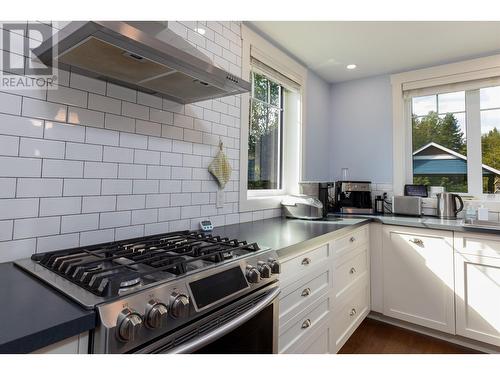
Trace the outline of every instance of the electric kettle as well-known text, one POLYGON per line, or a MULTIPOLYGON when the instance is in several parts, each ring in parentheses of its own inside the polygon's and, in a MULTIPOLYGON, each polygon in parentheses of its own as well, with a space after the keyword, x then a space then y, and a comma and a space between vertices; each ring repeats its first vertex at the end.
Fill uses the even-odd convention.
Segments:
POLYGON ((437 213, 440 218, 447 219, 456 219, 459 212, 463 210, 464 206, 463 200, 459 195, 446 192, 437 194, 437 213), (460 206, 457 210, 457 200, 459 201, 460 206))

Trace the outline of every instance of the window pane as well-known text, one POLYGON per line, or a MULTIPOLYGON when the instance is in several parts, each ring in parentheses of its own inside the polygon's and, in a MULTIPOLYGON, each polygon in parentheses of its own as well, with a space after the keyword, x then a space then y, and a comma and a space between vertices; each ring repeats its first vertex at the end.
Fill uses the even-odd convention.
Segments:
POLYGON ((465 111, 465 91, 456 92, 443 94, 438 94, 438 109, 440 114, 443 114, 451 112, 461 112, 465 111))
POLYGON ((421 116, 429 114, 430 111, 437 112, 436 95, 432 95, 428 96, 416 97, 412 98, 412 113, 417 116, 421 116))
POLYGON ((277 84, 273 82, 270 82, 270 104, 274 106, 279 107, 280 105, 280 86, 277 84))
POLYGON ((482 170, 483 182, 483 192, 491 194, 500 194, 500 110, 486 110, 481 112, 481 126, 482 160, 483 166, 482 170))
POLYGON ((248 177, 248 189, 280 189, 280 162, 281 158, 280 145, 280 138, 281 134, 280 123, 280 110, 272 108, 261 102, 251 100, 251 117, 249 134, 248 177))
POLYGON ((254 85, 253 86, 254 88, 253 97, 265 102, 268 103, 268 88, 269 82, 265 76, 255 73, 253 73, 253 81, 254 85))
POLYGON ((458 114, 448 113, 444 115, 438 115, 434 111, 425 116, 414 117, 412 123, 413 165, 413 179, 415 184, 422 184, 432 186, 443 186, 448 192, 467 192, 467 154, 465 130, 465 114, 458 114))
POLYGON ((497 87, 492 87, 480 89, 480 109, 499 108, 500 108, 500 86, 495 86, 497 87))

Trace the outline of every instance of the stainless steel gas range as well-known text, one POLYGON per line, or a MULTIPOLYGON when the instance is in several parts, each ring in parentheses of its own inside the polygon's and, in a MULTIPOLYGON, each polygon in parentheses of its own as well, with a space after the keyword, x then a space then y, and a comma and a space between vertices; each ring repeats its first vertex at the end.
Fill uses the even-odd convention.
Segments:
POLYGON ((196 232, 183 231, 39 254, 16 262, 18 266, 47 283, 88 309, 96 309, 100 321, 91 335, 89 352, 97 353, 277 353, 278 277, 280 270, 276 252, 270 249, 261 249, 258 245, 196 232))

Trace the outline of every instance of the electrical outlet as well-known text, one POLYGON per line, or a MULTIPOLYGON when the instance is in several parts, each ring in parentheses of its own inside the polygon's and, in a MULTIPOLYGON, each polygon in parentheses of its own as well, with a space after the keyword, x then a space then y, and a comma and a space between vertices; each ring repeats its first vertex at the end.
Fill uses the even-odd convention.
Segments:
POLYGON ((223 190, 219 190, 217 191, 216 200, 216 208, 223 208, 224 204, 224 192, 223 190))

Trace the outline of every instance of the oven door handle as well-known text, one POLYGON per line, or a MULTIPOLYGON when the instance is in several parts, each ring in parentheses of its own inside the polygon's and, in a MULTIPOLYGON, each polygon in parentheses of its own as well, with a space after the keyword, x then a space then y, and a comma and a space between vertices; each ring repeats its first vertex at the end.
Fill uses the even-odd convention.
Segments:
POLYGON ((259 313, 277 298, 280 292, 280 288, 276 288, 267 296, 252 308, 248 310, 234 319, 212 331, 202 336, 198 337, 191 341, 172 349, 168 354, 174 354, 191 353, 218 339, 246 322, 255 316, 259 313))

